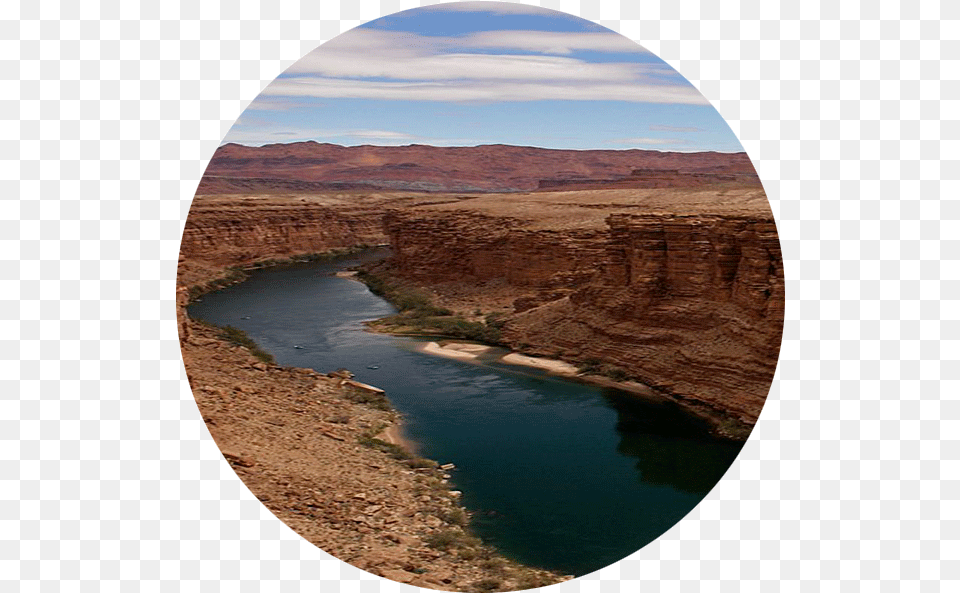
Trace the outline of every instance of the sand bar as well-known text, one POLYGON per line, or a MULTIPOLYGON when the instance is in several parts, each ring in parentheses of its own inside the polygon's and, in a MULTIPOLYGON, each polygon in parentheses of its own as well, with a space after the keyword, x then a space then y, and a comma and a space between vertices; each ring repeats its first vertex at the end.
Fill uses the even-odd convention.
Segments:
POLYGON ((544 358, 540 358, 532 357, 516 353, 511 353, 499 359, 505 363, 539 368, 555 374, 567 376, 576 376, 579 370, 573 365, 563 361, 544 358))
POLYGON ((423 351, 429 353, 453 358, 466 359, 475 359, 481 354, 491 349, 491 347, 479 344, 449 342, 441 344, 437 342, 429 342, 423 347, 423 351))

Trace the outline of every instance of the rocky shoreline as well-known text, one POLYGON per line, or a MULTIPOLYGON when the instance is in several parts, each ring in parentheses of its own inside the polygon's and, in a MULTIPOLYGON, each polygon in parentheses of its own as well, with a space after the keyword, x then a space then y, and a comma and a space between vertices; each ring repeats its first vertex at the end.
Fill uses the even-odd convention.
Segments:
MULTIPOLYGON (((185 309, 191 291, 185 285, 178 287, 181 346, 185 367, 201 414, 223 455, 253 494, 282 521, 306 539, 341 560, 397 582, 438 590, 490 592, 534 588, 573 578, 515 563, 469 534, 469 513, 459 504, 458 493, 450 489, 451 467, 416 457, 399 431, 401 418, 383 395, 356 385, 341 373, 322 374, 309 369, 281 367, 258 359, 248 349, 225 338, 223 330, 188 318, 185 309)), ((203 285, 221 276, 214 274, 203 285)))

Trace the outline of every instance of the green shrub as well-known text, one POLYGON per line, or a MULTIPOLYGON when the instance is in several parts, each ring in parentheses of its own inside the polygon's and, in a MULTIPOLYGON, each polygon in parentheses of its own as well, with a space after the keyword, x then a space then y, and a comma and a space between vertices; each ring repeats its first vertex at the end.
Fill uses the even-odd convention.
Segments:
POLYGON ((608 368, 604 369, 604 374, 608 377, 614 380, 619 381, 624 381, 630 378, 629 374, 624 369, 612 365, 608 365, 608 368))
POLYGON ((352 402, 366 405, 375 409, 386 411, 391 411, 393 408, 386 395, 371 392, 363 389, 347 387, 345 395, 346 399, 352 402))
POLYGON ((466 513, 461 507, 454 507, 447 511, 441 511, 437 516, 446 523, 463 527, 467 525, 469 521, 468 515, 466 513))
POLYGON ((501 579, 487 578, 488 579, 483 579, 474 583, 473 586, 476 591, 483 593, 491 593, 500 590, 502 583, 501 579))
POLYGON ((404 460, 409 459, 410 455, 404 447, 383 440, 372 436, 363 436, 359 438, 359 443, 364 446, 379 450, 398 460, 404 460))
POLYGON ((434 469, 438 467, 439 464, 434 460, 419 458, 414 458, 407 461, 407 465, 411 468, 415 469, 422 468, 434 469))
POLYGON ((455 530, 451 529, 433 533, 427 536, 424 541, 430 547, 440 550, 445 550, 462 546, 470 540, 461 530, 455 530))
POLYGON ((599 374, 599 370, 602 364, 600 360, 595 358, 591 358, 583 361, 578 365, 578 372, 582 374, 599 374))
POLYGON ((474 548, 465 548, 458 550, 458 558, 465 560, 471 560, 475 559, 479 556, 479 552, 474 548))
POLYGON ((221 337, 232 343, 245 348, 252 354, 263 362, 270 364, 275 364, 274 356, 264 351, 243 331, 237 328, 230 326, 225 326, 221 328, 221 337))
POLYGON ((582 374, 587 374, 604 376, 617 381, 624 381, 630 379, 630 374, 624 369, 615 365, 604 363, 598 359, 594 358, 590 358, 582 362, 578 366, 578 372, 582 374))
POLYGON ((554 583, 555 581, 544 575, 537 573, 528 573, 518 580, 518 590, 524 590, 544 587, 554 583))
POLYGON ((502 331, 505 321, 503 313, 492 313, 486 316, 483 322, 470 321, 448 309, 434 305, 428 295, 422 292, 398 286, 381 275, 362 269, 357 274, 357 278, 366 284, 373 293, 386 299, 397 308, 399 314, 385 319, 389 324, 403 326, 425 333, 433 333, 448 337, 471 340, 496 345, 502 344, 502 331))

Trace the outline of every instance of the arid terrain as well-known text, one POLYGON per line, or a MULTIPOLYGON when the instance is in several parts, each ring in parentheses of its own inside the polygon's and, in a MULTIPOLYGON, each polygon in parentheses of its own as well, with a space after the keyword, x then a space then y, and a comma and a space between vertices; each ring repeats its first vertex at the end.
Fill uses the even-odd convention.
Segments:
POLYGON ((397 421, 395 413, 356 402, 339 381, 304 369, 283 369, 257 360, 213 329, 188 319, 184 307, 192 296, 242 279, 245 266, 389 243, 393 256, 373 272, 383 281, 423 295, 453 319, 482 328, 496 320, 497 341, 522 354, 561 360, 608 380, 635 381, 713 420, 718 433, 742 439, 757 420, 776 367, 783 321, 784 294, 783 267, 775 224, 763 191, 745 155, 661 153, 646 151, 556 151, 497 146, 457 149, 425 147, 345 147, 300 143, 253 148, 231 145, 220 147, 201 183, 184 231, 178 280, 178 312, 185 365, 199 406, 216 441, 251 491, 299 534, 347 562, 401 582, 448 590, 503 590, 557 581, 559 576, 514 565, 464 535, 462 511, 443 483, 443 472, 392 455, 384 429, 397 421))
POLYGON ((559 150, 501 145, 466 147, 440 147, 417 145, 399 147, 369 146, 348 147, 312 142, 300 142, 253 147, 231 144, 221 146, 212 159, 199 188, 199 194, 258 192, 317 192, 362 189, 450 192, 514 192, 544 188, 647 187, 696 186, 721 182, 740 182, 757 183, 756 173, 745 154, 663 152, 644 150, 559 150))
POLYGON ((198 406, 211 433, 229 463, 252 492, 284 523, 325 551, 360 568, 400 582, 437 590, 476 591, 523 589, 557 582, 561 576, 509 562, 466 533, 467 515, 445 480, 446 471, 424 460, 409 459, 392 445, 391 428, 398 416, 378 399, 342 381, 307 369, 283 368, 257 359, 243 347, 226 341, 218 329, 190 321, 181 344, 184 360, 198 406))

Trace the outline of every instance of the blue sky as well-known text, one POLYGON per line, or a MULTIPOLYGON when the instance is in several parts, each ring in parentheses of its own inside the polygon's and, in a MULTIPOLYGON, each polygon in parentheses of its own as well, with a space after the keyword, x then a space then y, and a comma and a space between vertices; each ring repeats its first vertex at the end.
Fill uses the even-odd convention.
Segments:
POLYGON ((660 59, 624 37, 578 17, 525 5, 481 2, 436 5, 389 15, 347 32, 311 52, 274 80, 240 117, 223 141, 252 145, 309 140, 342 144, 470 146, 495 143, 570 149, 626 149, 741 151, 741 146, 723 120, 693 86, 660 59))

